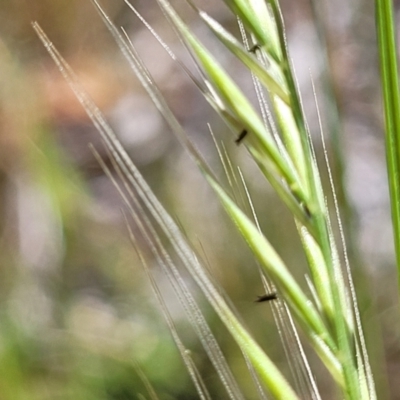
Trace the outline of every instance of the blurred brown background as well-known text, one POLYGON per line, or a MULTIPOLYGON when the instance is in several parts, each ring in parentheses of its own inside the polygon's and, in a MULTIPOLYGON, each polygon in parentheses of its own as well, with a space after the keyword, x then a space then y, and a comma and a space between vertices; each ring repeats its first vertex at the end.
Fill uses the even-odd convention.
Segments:
MULTIPOLYGON (((86 90, 106 115, 130 155, 171 214, 175 215, 258 339, 279 363, 285 363, 268 307, 255 306, 253 300, 263 291, 251 255, 220 208, 200 173, 173 136, 134 77, 90 1, 2 0, 0 19, 0 399, 135 399, 145 391, 134 366, 140 363, 162 399, 195 398, 194 391, 165 326, 127 232, 120 197, 99 166, 87 144, 92 143, 107 161, 107 155, 96 131, 31 28, 31 21, 37 21, 74 69, 86 90)), ((388 397, 387 380, 392 400, 400 397, 396 378, 399 372, 398 316, 396 283, 385 160, 373 3, 366 1, 319 1, 316 8, 306 0, 282 2, 289 44, 310 127, 319 155, 321 143, 311 82, 314 78, 340 200, 366 333, 369 339, 380 398, 388 397), (331 101, 335 93, 338 106, 331 101), (326 73, 329 61, 332 74, 326 73)), ((101 1, 116 26, 124 26, 185 129, 213 167, 222 175, 220 163, 206 124, 210 123, 218 141, 224 142, 234 163, 240 163, 251 191, 263 229, 296 275, 303 280, 304 260, 291 217, 261 177, 242 147, 236 147, 232 136, 197 91, 122 1, 101 1)), ((183 0, 171 2, 252 98, 251 78, 196 17, 183 0)), ((188 66, 191 61, 153 0, 131 1, 188 66)), ((249 392, 248 398, 255 396, 239 353, 210 311, 210 318, 235 373, 249 392)), ((190 330, 184 337, 216 398, 224 398, 215 375, 190 330)), ((203 0, 196 3, 231 30, 237 32, 236 21, 221 2, 203 0)), ((187 326, 179 305, 170 301, 178 326, 187 326)), ((327 398, 331 398, 329 381, 323 373, 319 378, 327 398)))

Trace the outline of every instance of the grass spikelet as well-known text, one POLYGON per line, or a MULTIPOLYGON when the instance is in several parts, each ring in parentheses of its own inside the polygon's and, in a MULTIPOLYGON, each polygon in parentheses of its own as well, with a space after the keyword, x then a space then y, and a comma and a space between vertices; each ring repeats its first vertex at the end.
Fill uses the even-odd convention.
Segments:
MULTIPOLYGON (((296 278, 291 266, 286 264, 261 229, 256 217, 245 182, 243 186, 251 213, 235 191, 239 187, 236 175, 236 166, 231 163, 228 151, 217 148, 231 188, 226 188, 189 139, 127 36, 116 27, 96 0, 91 0, 134 72, 173 132, 198 166, 224 209, 250 249, 262 272, 262 280, 270 282, 275 289, 255 301, 271 301, 287 352, 294 348, 295 387, 256 341, 221 293, 218 283, 209 275, 177 224, 155 196, 113 133, 99 110, 80 87, 72 71, 37 24, 36 31, 102 135, 123 185, 115 184, 125 202, 131 218, 146 239, 153 255, 171 284, 206 352, 217 372, 229 398, 234 399, 245 398, 195 298, 188 288, 176 263, 186 268, 241 350, 257 385, 266 387, 275 399, 294 400, 305 397, 319 399, 318 384, 313 375, 313 366, 308 362, 301 340, 307 340, 335 382, 341 397, 347 400, 375 399, 376 395, 357 306, 357 301, 346 254, 344 267, 340 262, 325 194, 285 41, 285 30, 278 1, 234 0, 225 2, 239 21, 243 44, 208 14, 197 8, 193 1, 188 1, 199 17, 226 49, 242 62, 244 70, 253 76, 261 110, 261 114, 215 57, 199 40, 167 0, 156 0, 165 16, 196 60, 202 78, 196 78, 184 64, 179 61, 153 29, 147 25, 173 59, 179 64, 235 135, 236 144, 243 145, 293 216, 308 264, 307 285, 296 278), (157 231, 162 232, 171 248, 166 248, 157 231), (248 42, 255 43, 251 49, 248 42)), ((156 282, 147 268, 149 277, 178 348, 201 399, 210 398, 177 332, 156 282)), ((328 170, 341 237, 344 242, 336 197, 328 164, 328 170)), ((111 179, 113 175, 100 160, 111 179)), ((131 9, 138 15, 134 7, 125 0, 131 9)))

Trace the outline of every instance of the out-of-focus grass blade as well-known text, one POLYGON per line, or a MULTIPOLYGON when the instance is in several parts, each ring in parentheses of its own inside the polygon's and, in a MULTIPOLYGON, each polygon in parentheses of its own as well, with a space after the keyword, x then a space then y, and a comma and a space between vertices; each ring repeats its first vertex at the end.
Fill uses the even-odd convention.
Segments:
MULTIPOLYGON (((125 215, 128 230, 131 241, 137 253, 146 273, 162 311, 165 320, 170 330, 171 334, 194 385, 201 400, 211 400, 208 390, 201 376, 183 343, 179 335, 172 318, 166 305, 162 294, 144 256, 139 247, 129 224, 127 216, 125 215)), ((148 240, 152 240, 151 234, 155 231, 149 228, 147 231, 144 226, 146 222, 150 222, 142 214, 141 216, 144 220, 142 225, 141 219, 138 214, 132 206, 129 200, 133 200, 134 205, 139 205, 139 212, 143 211, 131 189, 124 174, 118 164, 118 160, 109 152, 110 158, 114 167, 124 184, 127 193, 125 193, 120 184, 114 177, 108 167, 94 148, 91 146, 93 152, 99 163, 122 197, 131 212, 131 216, 134 220, 139 221, 140 226, 144 235, 150 235, 148 240)), ((216 351, 209 346, 213 356, 217 356, 219 349, 216 351)), ((148 244, 152 249, 156 249, 153 242, 148 244)), ((196 318, 197 323, 203 318, 201 314, 200 318, 196 318)), ((217 368, 218 373, 221 377, 221 370, 217 368)), ((209 328, 203 325, 203 329, 208 330, 209 328)), ((213 334, 209 331, 208 339, 213 334)), ((224 360, 219 360, 223 367, 224 360)), ((196 314, 192 309, 190 315, 196 314)), ((162 263, 168 263, 167 259, 162 263)), ((156 258, 160 254, 155 254, 156 258)), ((154 238, 155 242, 158 239, 154 238)), ((193 301, 190 303, 193 305, 193 301)))
POLYGON ((386 130, 386 141, 387 163, 391 202, 393 228, 398 272, 398 276, 400 276, 400 99, 398 75, 398 64, 397 60, 393 5, 391 0, 376 0, 376 20, 381 72, 381 83, 383 92, 386 130))

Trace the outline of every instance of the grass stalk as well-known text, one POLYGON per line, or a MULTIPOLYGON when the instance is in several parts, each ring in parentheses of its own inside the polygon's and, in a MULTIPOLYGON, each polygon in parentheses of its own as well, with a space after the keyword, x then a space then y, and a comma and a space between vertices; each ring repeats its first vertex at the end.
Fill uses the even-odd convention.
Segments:
POLYGON ((379 55, 381 74, 381 83, 383 94, 383 99, 385 119, 386 155, 391 204, 393 230, 398 272, 399 287, 400 285, 400 180, 400 116, 399 112, 400 108, 400 96, 399 87, 396 36, 394 21, 394 15, 393 4, 391 0, 375 0, 376 14, 376 20, 379 55))
MULTIPOLYGON (((278 0, 271 0, 267 3, 253 0, 234 0, 226 2, 244 28, 244 33, 255 40, 255 55, 251 52, 210 16, 196 7, 192 1, 188 2, 221 43, 243 63, 244 67, 256 80, 262 96, 269 96, 271 107, 261 103, 262 116, 218 61, 194 34, 167 0, 157 0, 158 5, 193 56, 204 80, 198 82, 184 65, 185 70, 210 103, 237 137, 238 130, 247 133, 235 141, 243 143, 264 175, 293 215, 309 266, 308 282, 312 288, 312 295, 305 290, 253 219, 239 205, 229 190, 225 188, 186 135, 130 41, 115 26, 96 0, 92 0, 102 19, 113 36, 132 69, 171 128, 198 166, 225 210, 248 245, 267 278, 271 280, 297 324, 335 381, 344 398, 348 400, 376 399, 372 375, 370 371, 350 269, 340 265, 323 186, 288 51, 282 14, 278 0), (274 116, 267 121, 262 115, 274 116)), ((182 265, 186 267, 258 375, 275 399, 298 400, 299 395, 273 361, 255 340, 220 293, 217 285, 206 272, 175 222, 151 191, 111 130, 98 109, 79 87, 72 71, 39 27, 35 24, 35 29, 102 135, 114 161, 115 167, 124 183, 124 189, 117 187, 124 199, 133 219, 149 243, 153 253, 175 290, 186 311, 201 340, 206 342, 211 335, 201 311, 183 281, 170 255, 158 237, 149 218, 145 217, 148 213, 164 233, 182 265), (135 208, 141 209, 143 219, 138 215, 135 208), (140 208, 140 201, 145 204, 145 210, 140 208)), ((400 120, 396 112, 400 105, 395 58, 391 12, 384 0, 377 0, 379 31, 388 133, 388 153, 395 233, 400 236, 400 204, 398 134, 400 120)), ((220 368, 222 358, 213 341, 205 345, 206 351, 218 371, 230 398, 243 398, 226 365, 220 368), (219 354, 213 359, 213 352, 219 354)), ((184 347, 178 338, 168 316, 167 321, 184 359, 184 347)), ((396 235, 396 247, 399 258, 400 242, 396 235)), ((310 392, 310 398, 319 398, 316 388, 314 395, 310 392)))

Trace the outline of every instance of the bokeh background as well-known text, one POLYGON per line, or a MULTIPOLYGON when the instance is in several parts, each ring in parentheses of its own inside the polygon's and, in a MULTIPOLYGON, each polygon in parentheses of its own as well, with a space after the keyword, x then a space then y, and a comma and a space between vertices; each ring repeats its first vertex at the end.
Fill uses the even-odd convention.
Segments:
MULTIPOLYGON (((263 292, 254 260, 192 162, 173 136, 135 78, 89 0, 1 0, 0 17, 0 400, 67 399, 125 400, 147 397, 138 364, 162 399, 196 399, 187 373, 175 348, 128 235, 120 197, 87 146, 92 143, 108 163, 107 154, 96 131, 32 29, 31 22, 37 20, 78 75, 81 82, 112 125, 129 154, 169 211, 178 219, 188 237, 256 337, 283 369, 287 368, 268 305, 254 305, 255 298, 263 292)), ((321 155, 321 142, 311 79, 315 81, 345 226, 349 251, 380 398, 400 399, 397 377, 400 373, 399 314, 385 166, 385 155, 373 6, 371 1, 315 1, 315 6, 305 0, 283 0, 282 5, 288 41, 317 153, 321 155)), ((182 125, 217 173, 224 175, 207 124, 211 125, 218 141, 223 142, 233 161, 241 166, 265 232, 298 278, 304 281, 305 263, 292 218, 257 171, 243 147, 236 147, 232 133, 228 131, 191 83, 122 1, 102 0, 102 5, 118 26, 124 26, 182 125)), ((172 2, 195 31, 223 63, 250 97, 254 97, 249 75, 217 41, 182 0, 172 2)), ((226 398, 181 309, 166 285, 166 296, 177 325, 215 398, 226 398)), ((255 393, 238 350, 199 293, 199 299, 234 372, 252 399, 255 393)), ((131 0, 134 5, 181 58, 193 69, 190 59, 153 0, 131 0)), ((237 33, 236 21, 221 2, 203 0, 196 2, 225 26, 237 33)), ((329 380, 323 372, 318 378, 326 398, 334 398, 329 380)), ((138 236, 144 250, 147 244, 138 236)))

